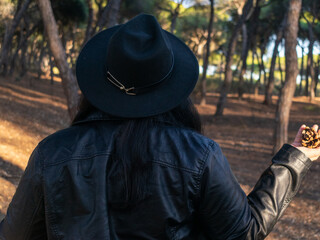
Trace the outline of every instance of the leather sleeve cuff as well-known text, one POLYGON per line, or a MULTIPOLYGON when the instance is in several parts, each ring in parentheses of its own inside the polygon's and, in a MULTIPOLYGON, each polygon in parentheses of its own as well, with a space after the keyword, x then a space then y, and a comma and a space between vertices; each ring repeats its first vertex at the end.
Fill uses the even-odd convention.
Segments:
POLYGON ((285 165, 293 169, 298 172, 302 173, 304 175, 312 165, 312 161, 302 152, 298 149, 289 144, 284 144, 283 146, 273 158, 272 163, 276 164, 285 165))

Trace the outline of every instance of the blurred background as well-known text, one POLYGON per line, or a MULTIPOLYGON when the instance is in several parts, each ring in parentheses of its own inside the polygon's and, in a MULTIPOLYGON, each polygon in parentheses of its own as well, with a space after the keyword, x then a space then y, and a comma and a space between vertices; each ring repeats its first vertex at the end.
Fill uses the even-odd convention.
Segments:
MULTIPOLYGON (((79 99, 79 92, 75 76, 76 59, 82 47, 91 37, 100 31, 125 22, 142 12, 155 15, 164 29, 174 34, 187 44, 197 57, 200 67, 199 81, 191 97, 200 113, 204 126, 204 134, 218 142, 226 155, 235 174, 246 194, 250 191, 262 172, 270 163, 273 154, 286 142, 292 141, 301 123, 309 125, 320 122, 320 86, 319 81, 320 59, 320 1, 308 0, 142 0, 0 0, 0 220, 4 217, 7 208, 32 151, 41 140, 51 133, 68 126, 76 113, 79 99)), ((320 239, 320 163, 314 163, 300 191, 268 239, 320 239)))

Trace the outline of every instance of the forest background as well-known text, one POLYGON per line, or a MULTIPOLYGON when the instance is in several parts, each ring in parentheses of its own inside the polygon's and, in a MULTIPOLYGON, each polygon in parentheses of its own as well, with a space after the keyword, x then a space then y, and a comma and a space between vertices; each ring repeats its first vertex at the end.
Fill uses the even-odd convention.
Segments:
MULTIPOLYGON (((200 77, 192 98, 197 105, 205 125, 205 134, 219 142, 228 156, 235 157, 238 153, 251 156, 246 158, 250 161, 229 160, 242 186, 247 193, 253 186, 258 176, 255 172, 264 168, 266 162, 251 168, 254 161, 258 158, 270 159, 270 155, 291 138, 299 124, 320 122, 320 84, 319 83, 320 58, 320 1, 311 0, 0 0, 0 180, 8 187, 0 189, 0 209, 3 215, 13 193, 27 161, 27 157, 40 139, 58 129, 67 126, 75 115, 80 94, 76 83, 75 72, 76 59, 81 49, 90 37, 102 30, 122 23, 142 12, 155 15, 164 29, 181 38, 188 45, 198 59, 200 65, 200 77), (26 101, 31 104, 20 105, 26 101), (246 177, 243 172, 248 172, 246 177), (24 146, 27 150, 21 150, 24 146)), ((271 236, 270 239, 292 239, 292 231, 297 232, 297 237, 309 236, 305 239, 320 239, 320 215, 310 219, 308 213, 320 208, 320 193, 312 187, 300 193, 304 202, 309 199, 311 204, 292 212, 292 219, 278 227, 279 232, 271 236), (301 226, 294 226, 300 218, 301 226), (298 217, 293 212, 301 211, 298 217)), ((320 179, 307 179, 306 182, 317 182, 320 179)), ((314 167, 318 171, 318 165, 314 167)))

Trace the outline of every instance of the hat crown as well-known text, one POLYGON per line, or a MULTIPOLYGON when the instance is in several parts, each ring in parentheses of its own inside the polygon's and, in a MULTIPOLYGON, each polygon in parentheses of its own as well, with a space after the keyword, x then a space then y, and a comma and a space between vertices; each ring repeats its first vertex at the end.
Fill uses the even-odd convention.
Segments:
POLYGON ((113 77, 127 88, 140 88, 147 87, 162 81, 169 75, 173 65, 173 55, 169 40, 157 21, 153 16, 145 14, 141 14, 131 20, 119 28, 117 32, 111 38, 108 46, 106 64, 107 71, 111 73, 113 77))

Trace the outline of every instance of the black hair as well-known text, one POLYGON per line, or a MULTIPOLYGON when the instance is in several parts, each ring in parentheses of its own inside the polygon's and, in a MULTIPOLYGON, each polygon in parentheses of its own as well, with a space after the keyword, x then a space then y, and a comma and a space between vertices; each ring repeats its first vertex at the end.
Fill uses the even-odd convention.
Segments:
MULTIPOLYGON (((147 182, 151 175, 151 163, 147 157, 149 149, 147 149, 148 142, 146 137, 151 128, 167 125, 174 126, 180 128, 186 128, 201 133, 202 129, 200 117, 195 107, 189 98, 188 98, 175 108, 167 112, 151 117, 131 119, 123 119, 119 129, 118 130, 111 161, 108 165, 108 179, 112 182, 111 186, 115 189, 118 201, 117 202, 118 207, 127 207, 135 204, 148 196, 148 186, 147 182)), ((77 121, 82 118, 90 112, 97 109, 84 98, 82 98, 78 113, 73 122, 77 121)))

